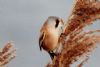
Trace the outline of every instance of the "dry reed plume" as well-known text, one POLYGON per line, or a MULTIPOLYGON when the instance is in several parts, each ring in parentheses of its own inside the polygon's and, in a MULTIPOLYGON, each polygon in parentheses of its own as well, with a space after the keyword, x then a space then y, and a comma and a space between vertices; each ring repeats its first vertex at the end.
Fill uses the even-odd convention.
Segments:
POLYGON ((84 28, 89 25, 94 23, 92 22, 95 21, 98 19, 100 19, 100 2, 97 0, 76 0, 76 4, 74 5, 74 9, 73 7, 72 13, 69 18, 67 23, 66 23, 64 31, 64 35, 61 36, 62 44, 63 44, 63 48, 61 54, 57 55, 53 60, 51 64, 47 64, 47 66, 45 67, 70 67, 70 65, 79 60, 79 58, 83 59, 81 58, 85 57, 81 63, 80 61, 80 64, 76 66, 78 67, 82 67, 85 61, 86 62, 88 59, 89 53, 93 51, 92 50, 98 45, 96 44, 100 42, 100 29, 98 30, 91 31, 87 32, 85 32, 84 28), (98 35, 95 33, 99 33, 98 35))
MULTIPOLYGON (((60 38, 63 45, 63 47, 62 52, 53 59, 51 64, 47 64, 47 66, 45 67, 70 67, 70 65, 77 61, 81 58, 84 60, 78 65, 76 66, 78 67, 82 67, 85 61, 86 62, 88 59, 88 54, 92 52, 92 50, 98 45, 96 44, 100 42, 100 30, 96 30, 87 32, 85 32, 84 28, 89 25, 94 23, 92 22, 95 21, 98 19, 100 19, 100 2, 97 0, 76 0, 76 2, 72 11, 72 13, 69 18, 68 21, 65 26, 63 35, 61 35, 61 38, 60 38), (94 33, 99 33, 98 35, 94 33), (82 58, 85 57, 84 59, 82 58)), ((11 43, 7 43, 4 47, 4 48, 0 50, 0 67, 2 67, 6 65, 11 60, 15 57, 15 51, 16 51, 12 44, 11 43)))
POLYGON ((3 47, 5 48, 0 49, 0 67, 3 67, 14 58, 15 58, 15 51, 16 51, 12 44, 13 43, 8 42, 10 43, 8 43, 3 47))

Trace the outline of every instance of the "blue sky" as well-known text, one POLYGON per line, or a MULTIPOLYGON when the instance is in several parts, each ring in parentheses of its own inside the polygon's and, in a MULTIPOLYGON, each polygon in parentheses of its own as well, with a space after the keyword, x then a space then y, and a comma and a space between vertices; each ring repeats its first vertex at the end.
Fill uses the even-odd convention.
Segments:
MULTIPOLYGON (((8 64, 8 67, 44 67, 49 61, 50 63, 50 58, 48 54, 44 51, 41 52, 39 49, 38 42, 39 32, 40 28, 44 22, 47 18, 49 16, 57 16, 62 18, 66 21, 71 12, 72 8, 72 5, 74 0, 0 0, 0 47, 3 47, 6 42, 10 41, 14 41, 15 46, 17 50, 17 57, 8 64)), ((98 45, 98 47, 94 52, 90 58, 90 59, 86 65, 83 67, 99 67, 100 65, 100 55, 99 50, 100 52, 100 48, 98 45)), ((95 24, 88 27, 89 30, 98 29, 100 29, 100 20, 98 20, 95 24)))

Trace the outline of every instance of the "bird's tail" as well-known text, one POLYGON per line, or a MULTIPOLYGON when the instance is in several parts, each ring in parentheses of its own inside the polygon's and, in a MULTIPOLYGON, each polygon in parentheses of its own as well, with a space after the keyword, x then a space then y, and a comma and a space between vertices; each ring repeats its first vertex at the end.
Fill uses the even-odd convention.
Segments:
POLYGON ((53 57, 57 55, 53 52, 48 52, 52 60, 55 58, 53 57))

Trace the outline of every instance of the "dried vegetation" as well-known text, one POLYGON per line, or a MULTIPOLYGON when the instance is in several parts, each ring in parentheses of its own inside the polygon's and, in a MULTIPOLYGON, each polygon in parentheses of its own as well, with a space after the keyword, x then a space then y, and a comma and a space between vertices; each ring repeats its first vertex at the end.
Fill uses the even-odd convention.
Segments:
POLYGON ((72 13, 69 18, 65 26, 64 32, 64 36, 63 34, 60 39, 62 39, 63 48, 61 54, 57 55, 53 60, 51 64, 47 64, 47 66, 45 67, 70 67, 70 65, 79 60, 79 58, 83 59, 81 58, 85 57, 81 63, 80 61, 80 64, 76 66, 78 67, 82 67, 84 63, 85 62, 89 59, 86 59, 90 56, 89 55, 97 45, 98 42, 99 44, 100 40, 100 29, 90 31, 86 32, 84 28, 87 26, 88 26, 94 23, 94 21, 98 20, 99 18, 100 20, 100 2, 97 0, 76 0, 76 2, 73 8, 72 13), (95 33, 99 33, 98 35, 95 33))

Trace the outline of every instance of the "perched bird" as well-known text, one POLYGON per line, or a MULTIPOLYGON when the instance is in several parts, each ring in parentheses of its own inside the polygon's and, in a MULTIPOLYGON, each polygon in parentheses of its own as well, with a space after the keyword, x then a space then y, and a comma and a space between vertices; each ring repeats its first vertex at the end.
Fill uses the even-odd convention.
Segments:
POLYGON ((61 34, 63 31, 63 27, 64 23, 62 19, 58 17, 54 16, 52 16, 48 17, 48 18, 43 25, 40 31, 39 43, 40 51, 42 48, 48 52, 52 60, 54 57, 57 53, 58 48, 60 43, 59 42, 59 38, 61 34))

